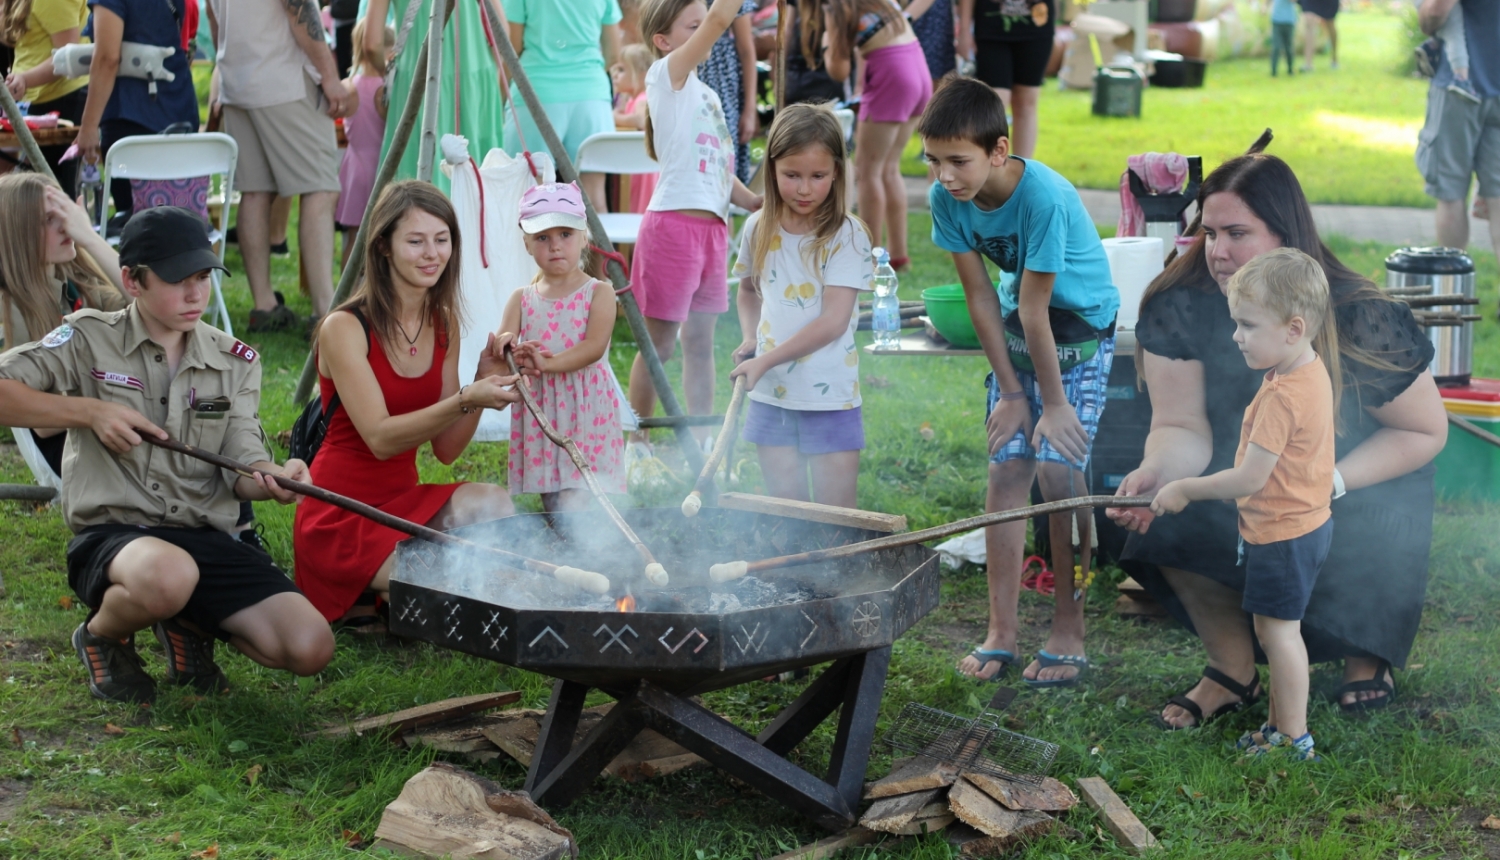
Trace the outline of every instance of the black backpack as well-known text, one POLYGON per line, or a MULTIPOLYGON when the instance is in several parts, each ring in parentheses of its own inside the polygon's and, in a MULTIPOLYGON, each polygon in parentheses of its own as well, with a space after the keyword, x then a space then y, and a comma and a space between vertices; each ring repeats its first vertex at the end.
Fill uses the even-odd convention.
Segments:
MULTIPOLYGON (((289 458, 302 460, 306 464, 311 465, 325 438, 330 420, 341 402, 336 390, 332 399, 325 407, 319 395, 308 402, 290 430, 289 458)), ((370 329, 367 319, 359 309, 351 309, 353 313, 360 322, 368 341, 370 329)))

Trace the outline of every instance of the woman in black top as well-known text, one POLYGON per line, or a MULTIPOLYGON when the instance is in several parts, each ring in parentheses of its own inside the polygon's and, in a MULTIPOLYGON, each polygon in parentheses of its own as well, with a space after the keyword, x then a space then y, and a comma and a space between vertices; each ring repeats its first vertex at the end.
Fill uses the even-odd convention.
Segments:
MULTIPOLYGON (((1320 240, 1299 183, 1290 168, 1275 156, 1251 155, 1226 161, 1203 182, 1199 197, 1203 226, 1197 241, 1151 285, 1141 303, 1137 354, 1154 412, 1142 464, 1121 483, 1121 495, 1149 494, 1170 480, 1225 469, 1233 463, 1243 412, 1258 388, 1260 373, 1247 367, 1232 337, 1234 328, 1222 290, 1232 274, 1258 254, 1282 246, 1296 247, 1322 263, 1333 293, 1344 379, 1336 473, 1348 493, 1333 502, 1334 538, 1302 624, 1311 662, 1346 661, 1339 702, 1347 711, 1383 707, 1394 695, 1391 666, 1403 666, 1416 633, 1424 600, 1434 505, 1432 460, 1447 440, 1443 405, 1429 370, 1433 347, 1406 305, 1387 298, 1373 283, 1344 266, 1320 240)), ((1210 664, 1195 687, 1170 700, 1160 717, 1170 728, 1190 727, 1252 703, 1260 694, 1255 663, 1259 653, 1241 603, 1244 572, 1236 565, 1237 515, 1233 503, 1201 503, 1173 516, 1154 520, 1146 509, 1112 509, 1109 516, 1132 531, 1121 565, 1203 640, 1210 664)))
POLYGON ((959 0, 959 55, 975 61, 975 77, 997 90, 1011 114, 1011 153, 1023 158, 1032 158, 1038 134, 1038 103, 1046 69, 1052 53, 1055 32, 1056 0, 959 0))

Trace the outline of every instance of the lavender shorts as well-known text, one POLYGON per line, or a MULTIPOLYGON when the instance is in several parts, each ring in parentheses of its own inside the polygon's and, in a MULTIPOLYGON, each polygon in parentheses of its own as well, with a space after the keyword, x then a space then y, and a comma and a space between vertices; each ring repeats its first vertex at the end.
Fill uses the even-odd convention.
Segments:
POLYGON ((820 411, 806 410, 792 410, 752 400, 748 404, 742 435, 745 440, 755 444, 773 447, 796 447, 802 455, 815 455, 862 450, 865 446, 861 408, 820 411))
POLYGON ((921 115, 933 93, 929 69, 920 42, 913 42, 879 48, 864 55, 864 78, 859 113, 860 121, 902 123, 921 115))

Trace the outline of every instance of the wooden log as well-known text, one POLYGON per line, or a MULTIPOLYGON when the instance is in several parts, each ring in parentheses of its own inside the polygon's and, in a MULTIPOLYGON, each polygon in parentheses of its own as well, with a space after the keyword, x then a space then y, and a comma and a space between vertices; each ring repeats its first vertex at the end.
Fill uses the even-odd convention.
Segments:
POLYGON ((936 802, 940 801, 947 791, 946 786, 923 791, 883 798, 875 801, 858 822, 869 829, 887 833, 897 833, 913 821, 925 809, 936 802))
POLYGON ((847 848, 856 847, 870 844, 882 838, 882 834, 860 826, 854 826, 842 832, 769 858, 769 860, 825 860, 838 852, 847 848))
POLYGON ((1078 789, 1085 802, 1098 813, 1105 826, 1124 846, 1130 853, 1138 855, 1160 846, 1153 835, 1101 777, 1085 777, 1077 780, 1078 789))
POLYGON ((955 815, 965 823, 989 837, 1014 842, 1035 837, 1050 831, 1056 821, 1044 813, 1032 810, 1016 811, 1005 808, 988 794, 964 778, 955 783, 949 792, 948 801, 955 815))
POLYGON ((1057 822, 1041 812, 1024 812, 1018 814, 1026 819, 1024 827, 1029 833, 998 837, 989 836, 978 830, 961 822, 948 829, 948 845, 958 848, 959 856, 972 857, 1006 857, 1025 842, 1058 828, 1057 822))
POLYGON ((496 784, 455 767, 439 764, 426 768, 406 782, 399 796, 386 808, 375 834, 380 840, 427 856, 478 858, 485 860, 560 860, 565 857, 576 857, 577 850, 571 833, 557 825, 523 795, 503 790, 496 784), (496 810, 526 810, 526 817, 496 810))
POLYGON ((953 824, 957 820, 946 800, 939 799, 921 810, 907 824, 885 831, 893 835, 910 836, 937 832, 953 824))
MULTIPOLYGON (((629 782, 665 775, 702 764, 703 759, 654 731, 647 730, 640 733, 604 770, 608 774, 629 782)), ((536 708, 506 712, 484 726, 482 730, 488 740, 525 767, 530 767, 545 712, 536 708)), ((575 735, 575 743, 580 742, 611 708, 612 704, 586 709, 582 714, 575 735)))
POLYGON ((964 773, 964 779, 983 791, 1008 809, 1018 811, 1062 812, 1072 808, 1078 804, 1078 798, 1067 786, 1054 778, 1046 777, 1040 786, 996 778, 979 773, 964 773))
POLYGON ((12 500, 38 502, 49 502, 54 500, 57 495, 56 489, 52 487, 36 485, 10 484, 0 484, 0 500, 12 500))
POLYGON ((483 714, 455 721, 417 729, 404 736, 408 747, 426 746, 440 752, 467 754, 488 751, 500 752, 497 746, 484 735, 485 728, 502 726, 508 722, 503 715, 483 714))
POLYGON ((517 691, 506 691, 455 698, 368 718, 307 733, 304 737, 336 737, 352 734, 360 735, 369 732, 405 733, 417 728, 443 723, 470 714, 505 706, 519 701, 521 693, 517 691))
POLYGON ((867 785, 864 794, 864 799, 873 800, 951 785, 957 779, 958 771, 954 765, 923 756, 914 756, 896 760, 887 776, 867 785))
POLYGON ((720 495, 718 504, 722 508, 783 516, 836 525, 848 526, 887 533, 905 532, 908 526, 907 518, 903 515, 897 515, 744 493, 728 492, 720 495))

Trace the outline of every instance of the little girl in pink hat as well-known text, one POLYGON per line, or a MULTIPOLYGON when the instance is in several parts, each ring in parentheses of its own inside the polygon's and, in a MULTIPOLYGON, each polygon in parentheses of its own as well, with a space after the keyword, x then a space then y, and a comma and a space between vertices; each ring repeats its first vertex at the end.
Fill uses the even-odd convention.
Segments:
MULTIPOLYGON (((511 296, 503 315, 501 331, 516 332, 517 360, 528 376, 537 403, 559 432, 575 440, 607 492, 624 493, 623 443, 618 392, 607 366, 608 347, 616 315, 616 301, 611 284, 590 277, 581 267, 588 248, 587 221, 580 188, 572 183, 531 187, 522 198, 520 224, 528 248, 540 270, 537 279, 511 296)), ((585 480, 570 458, 544 435, 536 418, 529 411, 513 412, 509 461, 509 487, 513 493, 539 493, 548 512, 586 507, 590 498, 585 480)))

